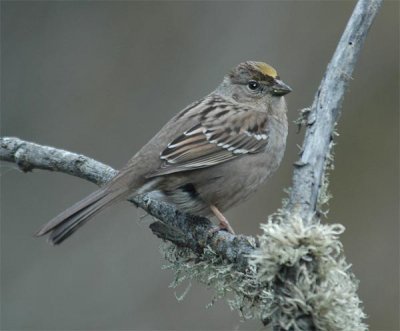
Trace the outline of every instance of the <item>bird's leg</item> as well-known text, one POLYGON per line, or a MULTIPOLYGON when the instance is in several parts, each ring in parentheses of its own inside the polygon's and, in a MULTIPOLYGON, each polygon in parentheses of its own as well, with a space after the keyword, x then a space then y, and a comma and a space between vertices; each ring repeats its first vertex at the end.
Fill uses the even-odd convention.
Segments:
POLYGON ((218 227, 214 228, 211 232, 215 232, 220 230, 222 229, 226 229, 229 233, 234 234, 235 234, 234 230, 233 229, 226 218, 225 217, 218 209, 216 206, 212 205, 210 205, 210 208, 213 213, 219 221, 219 223, 218 227))

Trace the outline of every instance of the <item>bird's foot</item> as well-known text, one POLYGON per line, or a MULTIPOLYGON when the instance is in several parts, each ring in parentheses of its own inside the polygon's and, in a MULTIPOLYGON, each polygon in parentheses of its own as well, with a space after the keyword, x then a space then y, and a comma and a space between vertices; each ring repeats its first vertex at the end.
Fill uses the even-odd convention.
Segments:
POLYGON ((214 233, 219 231, 221 230, 225 230, 230 233, 234 235, 235 233, 233 229, 226 218, 224 216, 214 205, 211 205, 210 207, 212 211, 219 221, 219 225, 215 227, 210 230, 210 233, 214 233))

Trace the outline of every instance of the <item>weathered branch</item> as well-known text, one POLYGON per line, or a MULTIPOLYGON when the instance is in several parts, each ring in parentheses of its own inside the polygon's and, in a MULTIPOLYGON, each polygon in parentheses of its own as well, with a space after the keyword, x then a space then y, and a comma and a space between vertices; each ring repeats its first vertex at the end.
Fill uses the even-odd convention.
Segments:
MULTIPOLYGON (((266 323, 272 321, 275 330, 346 330, 350 331, 367 330, 362 321, 364 317, 356 291, 357 285, 343 256, 342 246, 337 238, 344 228, 338 225, 320 225, 319 220, 319 207, 325 201, 321 197, 327 188, 325 174, 330 158, 335 125, 339 117, 343 97, 360 51, 372 22, 383 0, 359 0, 357 4, 325 74, 306 119, 306 132, 300 160, 296 162, 293 177, 293 184, 288 202, 262 226, 263 233, 259 238, 260 243, 256 246, 254 237, 236 236, 221 231, 211 235, 212 224, 208 219, 185 214, 167 204, 151 200, 145 196, 137 197, 133 202, 158 219, 149 226, 156 235, 177 245, 165 254, 179 275, 186 274, 189 279, 196 279, 216 288, 220 297, 228 292, 235 293, 236 298, 232 305, 246 317, 259 317, 266 323), (191 253, 174 252, 176 246, 191 253)), ((24 171, 30 171, 34 168, 62 172, 88 180, 99 185, 106 184, 118 171, 87 157, 47 146, 43 146, 9 137, 0 139, 0 160, 16 163, 24 171)))
POLYGON ((295 165, 292 188, 289 201, 289 208, 293 211, 299 212, 304 221, 309 221, 317 211, 317 205, 325 167, 330 150, 330 144, 333 138, 335 124, 338 120, 341 112, 341 106, 348 83, 351 78, 358 56, 374 18, 379 10, 382 0, 359 0, 341 38, 316 94, 307 119, 307 128, 300 158, 295 165))
MULTIPOLYGON (((342 103, 347 86, 353 72, 358 56, 374 18, 378 12, 382 2, 381 0, 359 0, 356 5, 323 78, 305 120, 307 128, 299 160, 295 164, 292 186, 288 203, 285 207, 283 222, 291 222, 295 219, 300 219, 303 230, 308 230, 319 223, 319 206, 326 202, 326 197, 321 196, 327 192, 327 184, 324 180, 331 157, 331 150, 335 127, 340 115, 342 103)), ((282 266, 281 277, 276 277, 273 286, 276 292, 281 293, 281 301, 277 303, 278 309, 273 322, 274 330, 293 330, 292 326, 285 324, 284 320, 292 322, 301 330, 316 330, 319 324, 313 312, 303 308, 288 311, 286 306, 293 297, 306 295, 310 292, 317 292, 312 287, 302 284, 310 280, 308 275, 315 275, 314 283, 327 282, 331 285, 345 283, 349 285, 348 289, 353 292, 355 288, 350 286, 351 281, 347 279, 328 279, 325 275, 319 274, 318 269, 325 263, 318 255, 318 251, 310 252, 308 258, 291 265, 282 266), (298 292, 302 292, 299 296, 298 292)), ((355 330, 360 330, 367 327, 356 321, 363 318, 363 313, 355 308, 359 304, 357 300, 348 305, 348 309, 339 312, 338 320, 350 312, 358 316, 354 320, 344 318, 344 322, 342 327, 337 322, 335 327, 339 329, 343 327, 355 330)), ((269 239, 268 229, 265 229, 264 240, 269 239)))
MULTIPOLYGON (((244 270, 247 264, 247 257, 254 249, 254 245, 251 244, 246 236, 240 235, 235 236, 223 231, 211 234, 212 222, 206 218, 183 213, 171 205, 158 201, 152 200, 145 196, 139 196, 131 201, 159 220, 150 225, 151 231, 161 238, 168 240, 181 247, 187 247, 199 254, 208 246, 231 263, 237 264, 237 268, 244 270)), ((85 179, 100 186, 106 183, 117 174, 116 170, 100 162, 85 156, 67 151, 26 141, 13 137, 2 137, 0 141, 0 160, 15 163, 22 171, 26 172, 38 169, 61 172, 85 179)))

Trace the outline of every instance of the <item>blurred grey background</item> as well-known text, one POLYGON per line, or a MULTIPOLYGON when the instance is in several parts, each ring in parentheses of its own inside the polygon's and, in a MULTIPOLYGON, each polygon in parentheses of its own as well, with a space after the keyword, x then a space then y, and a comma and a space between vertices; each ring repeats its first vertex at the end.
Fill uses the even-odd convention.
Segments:
MULTIPOLYGON (((231 67, 244 60, 263 60, 278 68, 280 75, 294 90, 287 98, 291 123, 297 118, 299 109, 309 106, 329 60, 354 6, 354 1, 315 2, 91 2, 1 1, 1 134, 12 136, 81 153, 119 168, 177 111, 214 89, 231 67)), ((139 219, 143 212, 126 203, 105 212, 59 247, 51 247, 44 241, 31 236, 39 226, 96 188, 91 184, 66 175, 40 171, 24 174, 10 164, 3 163, 1 170, 1 330, 260 330, 259 321, 243 322, 221 301, 208 311, 204 306, 211 300, 212 292, 195 284, 183 302, 178 302, 168 286, 172 279, 172 272, 160 270, 164 262, 159 251, 160 242, 148 229, 151 218, 139 219)), ((371 330, 399 330, 399 1, 386 1, 370 32, 345 99, 336 148, 336 169, 331 175, 332 198, 328 222, 341 222, 347 229, 342 238, 346 255, 360 281, 359 294, 364 304, 371 330)), ((287 152, 279 172, 250 200, 227 214, 237 232, 254 235, 260 233, 259 223, 280 206, 284 188, 290 187, 292 169, 302 138, 293 123, 290 127, 287 152)))

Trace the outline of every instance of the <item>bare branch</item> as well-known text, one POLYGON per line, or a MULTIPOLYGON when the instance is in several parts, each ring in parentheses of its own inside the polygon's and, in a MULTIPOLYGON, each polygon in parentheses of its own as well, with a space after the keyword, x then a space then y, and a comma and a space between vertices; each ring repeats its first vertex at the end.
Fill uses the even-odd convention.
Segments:
POLYGON ((341 106, 348 83, 351 78, 358 56, 374 18, 379 10, 382 0, 359 0, 347 25, 316 94, 307 121, 307 128, 300 159, 296 162, 293 177, 293 184, 290 196, 290 203, 289 208, 293 211, 297 210, 305 221, 309 221, 317 211, 317 205, 325 167, 330 151, 330 144, 333 138, 335 124, 339 118, 341 111, 341 106))
MULTIPOLYGON (((307 128, 300 158, 295 164, 293 176, 293 182, 288 203, 280 216, 283 223, 292 223, 296 220, 301 219, 299 226, 303 232, 312 231, 305 240, 311 239, 318 231, 314 232, 315 227, 319 227, 319 206, 326 202, 326 197, 321 196, 327 192, 326 172, 331 160, 331 151, 335 127, 341 112, 341 107, 345 92, 369 29, 382 3, 382 0, 359 0, 346 27, 320 85, 308 114, 306 121, 307 128)), ((277 293, 281 293, 280 300, 276 302, 277 310, 273 318, 274 330, 292 330, 294 325, 301 330, 315 330, 321 325, 315 315, 315 308, 308 311, 304 307, 288 310, 287 306, 297 297, 306 305, 311 301, 303 299, 311 292, 318 293, 317 289, 307 285, 310 275, 315 275, 313 282, 321 284, 326 284, 330 287, 345 285, 347 291, 354 292, 355 288, 349 278, 342 279, 321 274, 317 271, 326 263, 318 251, 309 250, 308 257, 295 263, 290 262, 290 257, 286 266, 282 266, 281 277, 275 278, 273 287, 277 293)), ((355 295, 350 297, 346 309, 337 312, 335 329, 363 330, 367 327, 360 322, 365 315, 357 308, 360 303, 355 295)), ((271 228, 264 228, 264 233, 261 237, 261 254, 269 251, 269 243, 265 243, 270 237, 271 228)), ((259 259, 259 264, 268 264, 268 260, 259 259)), ((335 295, 345 298, 342 292, 335 295)), ((324 240, 330 240, 328 235, 324 240)), ((337 265, 338 269, 345 267, 337 265)))
POLYGON ((24 172, 28 172, 34 169, 38 169, 61 172, 87 180, 98 185, 104 184, 116 175, 117 171, 110 167, 95 160, 85 156, 49 146, 43 146, 35 143, 29 142, 13 137, 0 138, 0 160, 14 163, 24 172))
MULTIPOLYGON (((181 247, 186 247, 201 255, 203 249, 208 246, 231 263, 237 264, 237 268, 244 270, 247 265, 247 256, 254 250, 254 244, 249 244, 255 240, 242 235, 235 236, 223 231, 212 234, 209 233, 213 226, 211 221, 206 218, 183 213, 171 205, 158 201, 152 200, 145 196, 140 196, 131 201, 159 220, 151 224, 150 227, 154 234, 163 239, 168 240, 181 247)), ((26 172, 38 169, 61 172, 85 179, 100 186, 106 183, 117 174, 116 170, 104 164, 85 156, 67 151, 26 141, 13 137, 2 137, 0 141, 0 160, 16 163, 22 171, 26 172)))

